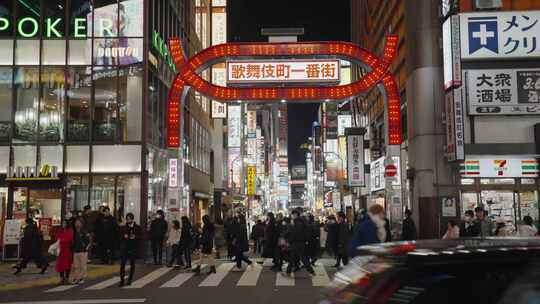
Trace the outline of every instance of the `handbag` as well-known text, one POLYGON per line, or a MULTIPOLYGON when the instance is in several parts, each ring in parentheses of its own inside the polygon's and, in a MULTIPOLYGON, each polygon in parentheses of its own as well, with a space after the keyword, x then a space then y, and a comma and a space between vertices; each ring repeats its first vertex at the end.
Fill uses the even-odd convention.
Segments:
POLYGON ((50 245, 48 249, 48 253, 51 255, 55 256, 59 256, 60 252, 60 249, 59 242, 57 239, 57 241, 50 245))

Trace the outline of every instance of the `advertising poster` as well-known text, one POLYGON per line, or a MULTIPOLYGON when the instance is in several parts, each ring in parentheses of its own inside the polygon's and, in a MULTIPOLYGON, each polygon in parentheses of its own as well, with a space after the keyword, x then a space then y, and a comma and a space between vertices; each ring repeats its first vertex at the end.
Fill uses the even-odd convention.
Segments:
POLYGON ((456 217, 457 215, 457 197, 442 197, 442 216, 445 217, 456 217))

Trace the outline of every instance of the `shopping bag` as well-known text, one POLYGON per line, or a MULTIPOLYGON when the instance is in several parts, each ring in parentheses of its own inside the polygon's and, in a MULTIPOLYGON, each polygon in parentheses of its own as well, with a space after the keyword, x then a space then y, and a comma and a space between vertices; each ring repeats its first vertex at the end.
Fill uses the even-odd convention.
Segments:
POLYGON ((57 241, 51 245, 50 246, 48 249, 48 253, 51 255, 55 256, 59 256, 60 252, 59 241, 57 241))

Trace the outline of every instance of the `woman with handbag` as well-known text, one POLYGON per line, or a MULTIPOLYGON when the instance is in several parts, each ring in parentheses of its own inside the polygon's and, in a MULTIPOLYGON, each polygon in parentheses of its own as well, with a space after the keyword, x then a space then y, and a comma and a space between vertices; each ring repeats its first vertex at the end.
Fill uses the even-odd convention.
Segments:
POLYGON ((69 278, 70 273, 73 261, 73 255, 72 248, 74 236, 74 232, 68 219, 64 219, 60 230, 57 235, 57 239, 59 242, 59 254, 57 258, 56 263, 55 270, 59 273, 60 277, 60 284, 63 285, 67 283, 69 278))

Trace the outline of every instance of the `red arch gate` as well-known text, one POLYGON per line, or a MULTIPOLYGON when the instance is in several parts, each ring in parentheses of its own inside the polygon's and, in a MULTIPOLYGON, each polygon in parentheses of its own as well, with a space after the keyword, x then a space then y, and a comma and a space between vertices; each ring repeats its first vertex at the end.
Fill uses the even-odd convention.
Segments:
MULTIPOLYGON (((387 128, 387 134, 386 139, 388 147, 387 158, 399 157, 401 139, 401 108, 399 93, 395 80, 390 71, 390 66, 396 54, 398 38, 396 35, 387 35, 382 57, 378 56, 372 52, 352 43, 331 41, 323 42, 267 43, 260 42, 248 43, 229 43, 213 46, 201 51, 190 58, 186 58, 179 38, 173 38, 168 41, 172 59, 177 68, 178 72, 172 84, 168 97, 167 130, 167 143, 169 148, 179 148, 181 144, 182 125, 181 118, 182 105, 190 88, 213 100, 229 103, 240 101, 277 102, 284 100, 288 102, 310 101, 319 102, 339 102, 351 99, 367 91, 374 86, 379 87, 385 99, 385 116, 387 128), (337 59, 347 60, 364 66, 368 72, 360 79, 350 84, 331 86, 285 86, 266 87, 262 86, 244 87, 223 87, 210 83, 198 75, 202 71, 215 64, 226 60, 253 59, 278 59, 291 57, 337 59)), ((180 149, 179 163, 183 164, 182 153, 180 149)), ((183 171, 178 174, 183 186, 183 171)))

